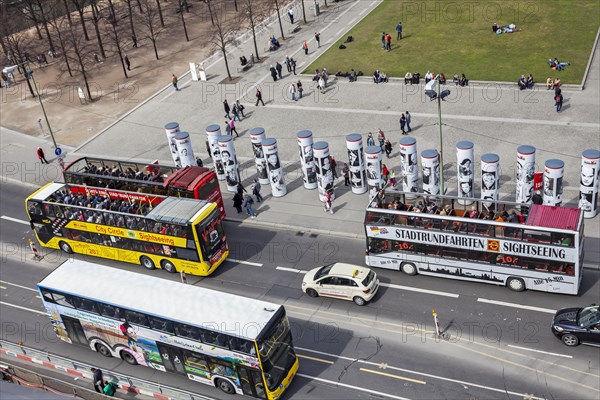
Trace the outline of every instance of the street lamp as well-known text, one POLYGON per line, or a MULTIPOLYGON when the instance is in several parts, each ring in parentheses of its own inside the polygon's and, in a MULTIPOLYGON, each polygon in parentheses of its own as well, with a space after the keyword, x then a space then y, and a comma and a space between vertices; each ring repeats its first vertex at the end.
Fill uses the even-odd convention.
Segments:
POLYGON ((440 75, 438 74, 435 78, 427 83, 425 87, 425 93, 430 99, 432 101, 437 99, 438 109, 440 149, 440 163, 441 167, 440 176, 440 187, 442 195, 445 194, 444 181, 444 174, 443 167, 444 169, 443 156, 443 135, 442 128, 441 105, 441 101, 445 99, 449 94, 450 96, 451 91, 447 89, 441 91, 441 86, 439 83, 439 79, 440 75))
POLYGON ((60 152, 57 152, 59 149, 56 142, 47 114, 44 107, 42 99, 39 93, 38 87, 34 77, 34 73, 29 66, 29 62, 22 63, 25 70, 25 76, 32 79, 32 80, 36 95, 39 101, 48 129, 54 145, 56 155, 60 157, 60 152))

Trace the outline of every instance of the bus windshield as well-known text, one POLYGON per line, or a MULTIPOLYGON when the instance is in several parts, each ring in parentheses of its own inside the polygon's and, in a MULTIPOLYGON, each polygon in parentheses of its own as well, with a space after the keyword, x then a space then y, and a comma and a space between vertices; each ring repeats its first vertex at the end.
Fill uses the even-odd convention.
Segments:
POLYGON ((218 255, 223 243, 225 235, 218 212, 215 210, 200 224, 196 227, 202 253, 203 259, 212 263, 212 259, 218 255))
POLYGON ((259 343, 259 348, 263 369, 269 390, 274 390, 281 382, 295 361, 296 357, 293 347, 291 334, 288 320, 284 315, 278 323, 274 325, 263 341, 259 343))

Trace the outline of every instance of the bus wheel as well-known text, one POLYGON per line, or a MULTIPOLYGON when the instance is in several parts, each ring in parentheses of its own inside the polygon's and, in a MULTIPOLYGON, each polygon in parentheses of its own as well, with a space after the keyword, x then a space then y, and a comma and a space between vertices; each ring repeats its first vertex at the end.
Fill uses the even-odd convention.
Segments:
POLYGON ((62 240, 59 244, 61 250, 66 253, 69 254, 73 254, 73 251, 70 245, 67 243, 63 241, 62 240))
POLYGON ((177 272, 176 268, 171 261, 163 260, 161 264, 162 268, 168 272, 171 273, 175 273, 177 272))
POLYGON ((318 293, 313 289, 309 288, 306 292, 309 297, 313 297, 314 298, 318 297, 318 293))
POLYGON ((142 266, 149 270, 152 270, 156 268, 154 263, 150 258, 146 256, 143 256, 140 258, 140 262, 142 266))
POLYGON ((235 394, 235 389, 232 384, 228 381, 223 379, 217 379, 216 383, 218 388, 222 390, 224 393, 229 394, 235 394))
POLYGON ((131 365, 136 365, 138 364, 137 361, 134 356, 130 353, 124 350, 120 353, 121 358, 126 362, 131 365))
POLYGON ((403 263, 401 266, 401 271, 407 275, 416 275, 417 273, 417 269, 415 265, 411 263, 403 263))
POLYGON ((104 356, 109 358, 112 357, 112 354, 109 348, 106 346, 100 343, 97 343, 95 346, 97 352, 98 352, 104 356))
POLYGON ((513 291, 517 292, 521 292, 525 290, 525 284, 523 280, 519 278, 515 278, 511 277, 512 278, 508 278, 506 285, 513 291))

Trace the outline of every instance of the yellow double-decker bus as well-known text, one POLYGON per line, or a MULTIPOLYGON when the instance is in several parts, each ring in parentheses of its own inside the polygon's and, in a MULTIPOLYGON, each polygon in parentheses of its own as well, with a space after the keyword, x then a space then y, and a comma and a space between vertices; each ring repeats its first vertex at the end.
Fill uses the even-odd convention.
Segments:
POLYGON ((30 222, 41 245, 49 248, 60 249, 67 253, 78 253, 132 263, 140 264, 148 269, 161 268, 173 273, 182 271, 190 275, 209 276, 227 257, 229 253, 225 234, 222 225, 222 218, 215 203, 185 198, 177 198, 59 183, 49 183, 26 199, 26 207, 30 222))

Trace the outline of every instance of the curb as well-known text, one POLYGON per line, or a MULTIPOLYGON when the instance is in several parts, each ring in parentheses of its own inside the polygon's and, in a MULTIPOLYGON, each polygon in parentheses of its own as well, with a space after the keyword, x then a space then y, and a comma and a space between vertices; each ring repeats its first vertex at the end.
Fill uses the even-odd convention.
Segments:
POLYGON ((332 236, 343 237, 353 239, 362 239, 365 237, 362 234, 358 234, 342 232, 313 228, 308 228, 297 226, 285 224, 275 223, 271 222, 259 221, 255 219, 251 220, 226 217, 224 220, 228 222, 236 223, 240 225, 248 226, 255 225, 283 230, 288 230, 292 231, 295 230, 307 233, 315 233, 332 236))
POLYGON ((585 88, 586 83, 589 72, 590 71, 593 60, 598 44, 598 43, 600 36, 600 28, 598 28, 592 51, 588 60, 587 66, 581 83, 580 86, 582 90, 585 88))

